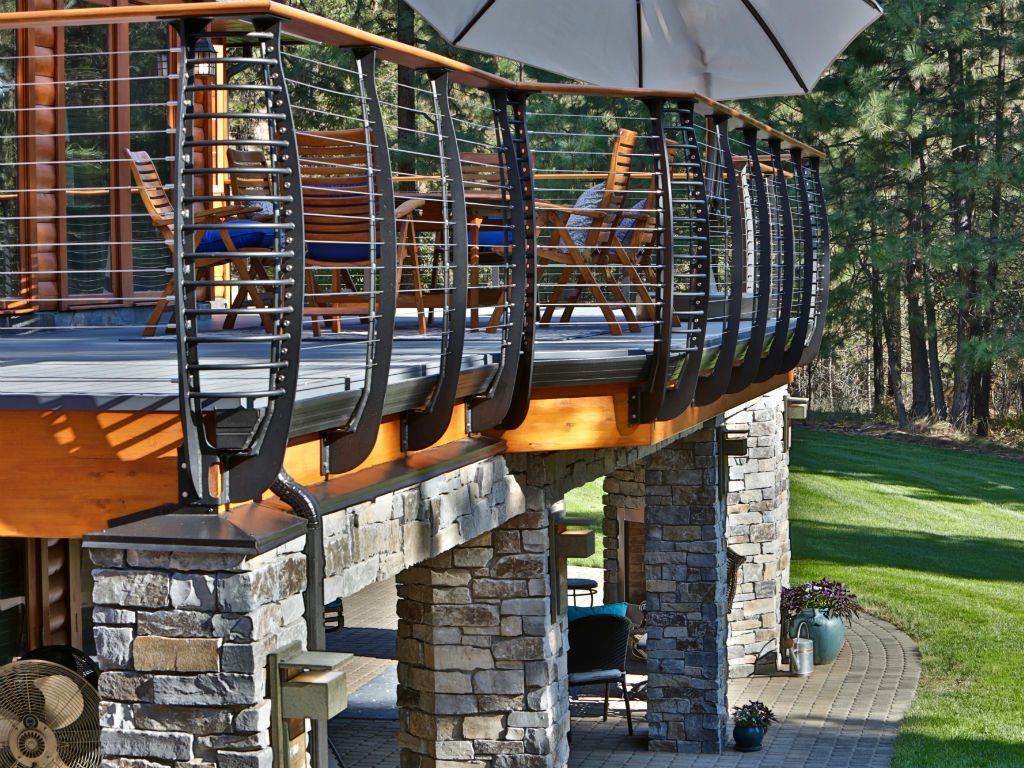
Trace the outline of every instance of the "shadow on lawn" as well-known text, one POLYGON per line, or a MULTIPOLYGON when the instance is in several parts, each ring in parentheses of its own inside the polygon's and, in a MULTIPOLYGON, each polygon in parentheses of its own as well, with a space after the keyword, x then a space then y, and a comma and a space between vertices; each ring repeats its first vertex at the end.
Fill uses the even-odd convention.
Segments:
POLYGON ((1020 566, 1024 559, 1024 543, 988 538, 961 537, 801 520, 791 520, 792 536, 802 559, 823 559, 845 564, 889 567, 896 569, 926 571, 947 576, 973 579, 1024 582, 1024 573, 1020 566))
POLYGON ((838 435, 816 431, 811 440, 794 443, 791 469, 804 474, 871 482, 908 490, 906 496, 924 501, 953 505, 982 502, 1024 511, 1024 473, 1020 462, 1004 458, 966 454, 955 450, 915 445, 873 437, 838 435), (836 453, 843 456, 838 463, 844 469, 837 469, 836 453))

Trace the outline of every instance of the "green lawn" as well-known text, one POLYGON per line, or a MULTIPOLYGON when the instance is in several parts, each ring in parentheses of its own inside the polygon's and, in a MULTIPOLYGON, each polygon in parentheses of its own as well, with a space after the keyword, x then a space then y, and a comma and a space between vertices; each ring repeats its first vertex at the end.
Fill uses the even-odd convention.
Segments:
POLYGON ((917 698, 901 729, 893 764, 899 768, 942 766, 1024 766, 1024 462, 879 439, 800 430, 796 434, 792 457, 792 497, 793 581, 830 576, 849 583, 869 611, 901 627, 918 642, 923 656, 923 675, 917 698))
POLYGON ((603 514, 603 480, 599 479, 568 492, 565 497, 565 502, 567 515, 571 517, 588 517, 594 519, 590 526, 595 532, 595 553, 588 558, 573 558, 569 560, 569 565, 592 567, 603 567, 603 532, 602 528, 603 514))

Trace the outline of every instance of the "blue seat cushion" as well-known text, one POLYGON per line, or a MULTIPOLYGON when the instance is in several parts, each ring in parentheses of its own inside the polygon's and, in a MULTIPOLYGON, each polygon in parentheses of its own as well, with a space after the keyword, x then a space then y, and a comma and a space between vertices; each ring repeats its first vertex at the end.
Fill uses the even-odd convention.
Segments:
POLYGON ((567 617, 569 622, 588 616, 599 615, 611 615, 624 617, 626 616, 628 604, 625 602, 586 607, 569 606, 567 610, 567 617))
POLYGON ((478 231, 477 236, 477 242, 480 247, 486 248, 503 247, 511 245, 512 239, 512 233, 507 222, 501 217, 487 217, 478 231))
MULTIPOLYGON (((307 247, 307 255, 310 259, 323 262, 344 263, 369 262, 370 258, 370 245, 366 243, 348 243, 308 242, 307 247)), ((376 247, 376 256, 380 257, 380 246, 379 243, 376 247)))
POLYGON ((578 590, 595 589, 598 587, 598 582, 595 580, 584 578, 568 578, 566 582, 568 590, 576 589, 578 590))
MULTIPOLYGON (((272 248, 274 244, 274 231, 268 228, 260 228, 244 229, 229 222, 220 229, 227 230, 235 249, 240 250, 254 248, 272 248)), ((206 232, 200 241, 195 252, 199 253, 227 251, 227 247, 221 235, 219 230, 211 230, 206 232)))

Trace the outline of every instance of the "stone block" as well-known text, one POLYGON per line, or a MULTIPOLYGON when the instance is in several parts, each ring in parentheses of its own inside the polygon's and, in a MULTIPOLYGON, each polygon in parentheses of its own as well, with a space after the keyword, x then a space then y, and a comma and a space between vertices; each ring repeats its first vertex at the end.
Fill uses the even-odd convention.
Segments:
POLYGON ((136 704, 132 711, 132 720, 136 728, 155 731, 165 730, 186 732, 199 736, 221 733, 232 730, 232 724, 235 716, 233 711, 229 709, 204 707, 179 707, 150 704, 136 704))
POLYGON ((122 670, 130 667, 132 642, 134 634, 133 630, 129 628, 124 628, 97 626, 94 630, 98 663, 101 670, 122 670))
POLYGON ((198 611, 180 610, 169 610, 165 611, 139 611, 137 618, 137 631, 139 635, 158 635, 166 637, 208 637, 214 632, 213 625, 213 618, 210 614, 198 611))
POLYGON ((195 673, 196 672, 218 672, 220 667, 219 651, 221 641, 216 638, 181 638, 147 635, 136 638, 132 646, 135 669, 139 671, 195 673))
POLYGON ((151 572, 97 570, 93 572, 94 581, 93 590, 93 602, 97 605, 110 605, 122 608, 163 608, 169 605, 169 578, 167 574, 151 572))
POLYGON ((188 733, 135 730, 103 730, 100 736, 100 744, 104 755, 117 756, 150 758, 163 761, 190 760, 192 756, 193 735, 188 733))
POLYGON ((154 698, 154 680, 152 675, 135 672, 126 672, 113 671, 101 673, 98 688, 101 699, 115 701, 140 702, 152 702, 154 698))
POLYGON ((218 753, 217 758, 218 768, 273 768, 273 753, 269 747, 263 749, 244 751, 231 751, 223 750, 218 753))
POLYGON ((216 608, 215 579, 212 575, 177 573, 171 576, 169 595, 172 607, 176 609, 184 609, 211 612, 216 608))
POLYGON ((188 706, 207 706, 254 705, 262 702, 265 691, 265 673, 261 670, 259 674, 251 675, 228 673, 200 674, 180 677, 174 676, 155 676, 152 681, 153 689, 153 699, 155 703, 188 706))
POLYGON ((501 737, 503 729, 503 718, 499 715, 482 715, 468 717, 463 720, 462 729, 464 739, 481 740, 494 740, 501 737))
POLYGON ((476 672, 473 676, 473 687, 475 693, 484 694, 521 694, 525 692, 525 680, 522 671, 501 671, 496 670, 476 672))
POLYGON ((136 612, 132 610, 123 609, 106 606, 98 606, 93 609, 93 619, 94 625, 134 625, 136 621, 136 612))
POLYGON ((240 710, 235 716, 233 727, 234 731, 242 733, 267 731, 271 724, 271 702, 267 700, 255 706, 240 710))

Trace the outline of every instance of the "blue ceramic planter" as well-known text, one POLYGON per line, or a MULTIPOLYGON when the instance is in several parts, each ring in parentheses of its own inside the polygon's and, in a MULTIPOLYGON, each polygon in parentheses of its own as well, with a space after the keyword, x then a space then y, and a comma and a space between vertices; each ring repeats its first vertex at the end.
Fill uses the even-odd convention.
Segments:
POLYGON ((733 734, 736 750, 742 752, 755 752, 762 750, 762 743, 766 729, 758 727, 735 725, 733 734))
POLYGON ((811 638, 814 643, 814 665, 820 665, 831 664, 837 657, 845 640, 845 625, 842 619, 835 617, 828 617, 826 609, 804 609, 792 621, 790 625, 790 636, 794 638, 799 631, 801 624, 806 624, 811 638))

